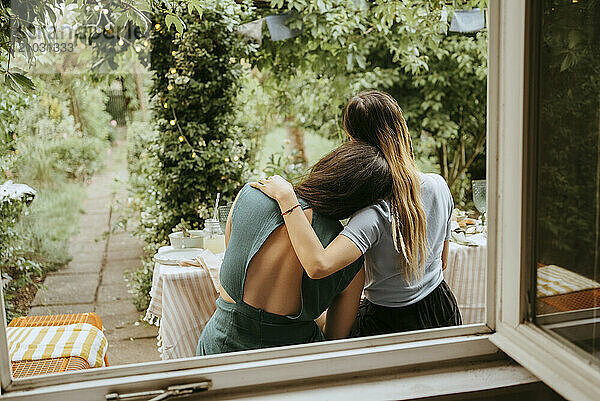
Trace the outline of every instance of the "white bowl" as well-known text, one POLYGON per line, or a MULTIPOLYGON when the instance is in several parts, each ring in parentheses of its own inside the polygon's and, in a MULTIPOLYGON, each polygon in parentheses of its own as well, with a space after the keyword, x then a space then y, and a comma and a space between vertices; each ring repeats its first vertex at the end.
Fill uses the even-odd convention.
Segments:
POLYGON ((174 249, 193 248, 204 248, 204 234, 203 230, 189 230, 189 233, 193 236, 189 237, 183 237, 183 232, 176 232, 169 234, 169 237, 171 245, 174 249))

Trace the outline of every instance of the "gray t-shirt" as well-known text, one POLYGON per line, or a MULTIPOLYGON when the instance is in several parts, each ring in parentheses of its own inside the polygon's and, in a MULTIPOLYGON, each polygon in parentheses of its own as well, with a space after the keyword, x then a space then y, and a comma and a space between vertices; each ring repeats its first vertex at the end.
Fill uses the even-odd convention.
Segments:
POLYGON ((428 254, 423 278, 417 282, 409 283, 404 279, 404 267, 400 255, 395 249, 392 237, 392 222, 388 201, 383 201, 356 212, 341 233, 354 242, 365 256, 365 296, 374 304, 390 307, 401 307, 416 303, 431 293, 443 280, 441 255, 443 250, 444 242, 450 238, 450 223, 453 207, 453 199, 447 184, 443 178, 436 174, 420 174, 421 184, 421 199, 427 221, 428 254))

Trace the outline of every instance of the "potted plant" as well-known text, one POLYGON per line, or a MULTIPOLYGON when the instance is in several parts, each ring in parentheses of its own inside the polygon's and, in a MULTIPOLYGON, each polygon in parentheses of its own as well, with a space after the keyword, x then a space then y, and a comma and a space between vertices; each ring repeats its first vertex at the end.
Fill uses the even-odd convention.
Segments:
POLYGON ((169 235, 170 242, 172 247, 176 249, 191 248, 203 248, 204 244, 204 234, 202 230, 191 230, 188 224, 183 220, 173 229, 174 232, 169 235))

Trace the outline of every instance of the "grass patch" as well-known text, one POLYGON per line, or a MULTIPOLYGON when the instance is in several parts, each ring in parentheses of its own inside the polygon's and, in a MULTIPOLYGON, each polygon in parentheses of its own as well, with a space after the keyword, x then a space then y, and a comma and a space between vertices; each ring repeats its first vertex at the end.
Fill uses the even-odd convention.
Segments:
MULTIPOLYGON (((286 145, 287 135, 287 128, 279 127, 272 130, 263 137, 261 145, 257 155, 257 168, 261 171, 265 169, 272 154, 291 154, 289 147, 286 145)), ((305 148, 308 165, 311 166, 326 154, 341 144, 314 133, 305 132, 305 148)))
POLYGON ((55 181, 52 186, 47 186, 42 188, 29 208, 13 228, 14 235, 10 245, 12 264, 2 268, 2 278, 7 280, 4 290, 6 312, 8 321, 28 313, 31 304, 47 273, 58 269, 70 261, 69 246, 70 238, 77 233, 79 226, 79 217, 81 213, 81 205, 86 195, 86 190, 83 184, 65 181, 59 184, 55 181))
POLYGON ((70 238, 78 232, 79 226, 79 217, 83 211, 81 205, 86 196, 86 188, 79 183, 66 182, 40 191, 30 207, 28 215, 23 217, 19 224, 17 230, 23 233, 29 243, 25 243, 25 249, 31 249, 36 251, 35 259, 50 270, 54 270, 70 261, 68 247, 70 238))

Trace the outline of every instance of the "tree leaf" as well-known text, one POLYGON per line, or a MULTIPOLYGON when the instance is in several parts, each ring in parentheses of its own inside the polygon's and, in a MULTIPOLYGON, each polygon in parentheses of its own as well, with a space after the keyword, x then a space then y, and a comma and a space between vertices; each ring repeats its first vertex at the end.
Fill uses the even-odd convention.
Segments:
POLYGON ((142 12, 146 12, 151 13, 152 11, 152 9, 150 5, 147 1, 143 0, 138 0, 137 2, 136 0, 134 7, 138 10, 142 12))
POLYGON ((8 87, 14 91, 19 92, 23 92, 29 91, 35 89, 34 82, 23 74, 8 72, 5 75, 5 83, 8 87))
POLYGON ((52 23, 52 24, 56 24, 57 17, 53 9, 50 5, 49 5, 47 3, 45 7, 49 18, 52 23))
POLYGON ((11 74, 18 84, 22 87, 27 90, 31 90, 35 89, 35 85, 31 79, 24 75, 19 73, 13 73, 11 74))
POLYGON ((184 22, 177 16, 173 14, 168 14, 165 19, 165 24, 169 30, 172 25, 175 25, 175 27, 178 33, 183 33, 184 29, 184 22))
POLYGON ((116 30, 118 32, 122 31, 130 20, 130 15, 129 17, 128 12, 124 12, 117 18, 115 22, 116 30))
POLYGON ((167 29, 170 29, 171 25, 175 23, 174 22, 177 18, 173 15, 172 14, 168 14, 165 18, 165 22, 167 29))

